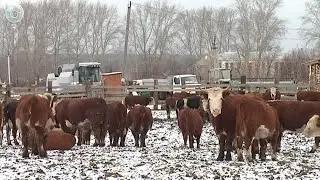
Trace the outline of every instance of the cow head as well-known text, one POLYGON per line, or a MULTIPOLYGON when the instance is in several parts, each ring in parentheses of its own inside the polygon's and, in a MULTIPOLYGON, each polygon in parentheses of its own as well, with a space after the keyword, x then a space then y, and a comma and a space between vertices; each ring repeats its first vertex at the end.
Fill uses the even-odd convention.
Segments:
POLYGON ((270 90, 270 95, 272 100, 275 100, 276 98, 276 91, 277 91, 276 87, 271 87, 270 90))
POLYGON ((208 94, 208 98, 209 110, 211 114, 215 117, 216 117, 220 114, 221 114, 223 98, 230 94, 232 92, 229 90, 229 86, 227 89, 223 89, 219 87, 216 87, 206 90, 208 94))
POLYGON ((320 135, 320 119, 319 115, 315 115, 311 117, 308 122, 305 128, 302 133, 304 135, 307 137, 319 137, 320 135))

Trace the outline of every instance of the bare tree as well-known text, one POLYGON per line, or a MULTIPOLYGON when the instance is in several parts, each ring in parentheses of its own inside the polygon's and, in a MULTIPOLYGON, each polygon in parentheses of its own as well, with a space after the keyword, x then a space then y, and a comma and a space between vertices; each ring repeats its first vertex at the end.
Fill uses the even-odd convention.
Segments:
POLYGON ((285 28, 284 21, 279 19, 276 14, 277 9, 280 7, 282 0, 237 0, 236 5, 239 16, 237 24, 237 29, 234 37, 234 41, 240 61, 239 73, 244 74, 248 74, 249 70, 248 67, 250 59, 254 61, 255 67, 254 76, 260 76, 261 61, 269 54, 273 54, 275 52, 279 52, 280 49, 279 44, 279 38, 285 34, 285 28))
POLYGON ((306 14, 303 16, 302 17, 302 28, 301 35, 306 39, 308 44, 311 44, 317 46, 315 47, 320 47, 320 30, 319 32, 320 24, 320 1, 316 0, 312 0, 308 2, 306 2, 305 7, 306 14))

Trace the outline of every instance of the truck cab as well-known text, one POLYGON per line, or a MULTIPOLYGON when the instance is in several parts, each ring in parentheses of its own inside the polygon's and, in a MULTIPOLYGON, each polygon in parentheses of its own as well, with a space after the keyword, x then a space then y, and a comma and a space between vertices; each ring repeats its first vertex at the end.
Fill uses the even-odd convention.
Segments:
MULTIPOLYGON (((196 87, 200 85, 197 79, 196 75, 192 74, 184 74, 180 75, 176 75, 172 76, 172 82, 171 82, 173 86, 189 85, 193 85, 196 86, 191 88, 192 89, 196 89, 199 87, 196 87)), ((173 89, 181 89, 181 87, 173 87, 173 89)), ((190 93, 195 93, 195 91, 191 91, 190 93)), ((174 91, 177 92, 181 92, 179 91, 174 91)))

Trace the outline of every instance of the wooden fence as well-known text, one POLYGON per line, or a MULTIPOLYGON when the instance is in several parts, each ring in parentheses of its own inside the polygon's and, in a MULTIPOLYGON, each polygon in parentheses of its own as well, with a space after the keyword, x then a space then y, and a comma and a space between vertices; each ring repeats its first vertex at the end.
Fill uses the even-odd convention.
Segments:
MULTIPOLYGON (((95 97, 101 97, 105 99, 108 103, 118 101, 123 101, 126 96, 133 92, 142 93, 146 93, 150 96, 154 97, 154 109, 158 109, 158 104, 163 104, 167 92, 176 92, 187 91, 196 92, 213 87, 227 87, 229 86, 233 89, 247 89, 250 91, 257 91, 264 92, 266 88, 277 87, 282 94, 287 95, 295 95, 298 91, 305 90, 309 90, 310 88, 308 84, 277 84, 271 83, 239 84, 235 84, 227 85, 229 84, 191 85, 178 86, 168 85, 158 85, 155 83, 157 85, 149 86, 141 86, 137 85, 133 86, 108 87, 98 86, 67 86, 55 88, 52 89, 52 92, 57 93, 58 98, 72 98, 95 97)), ((47 87, 11 87, 11 97, 15 98, 23 95, 34 94, 42 94, 47 91, 47 87)), ((0 98, 4 99, 6 95, 6 89, 2 88, 0 98)))

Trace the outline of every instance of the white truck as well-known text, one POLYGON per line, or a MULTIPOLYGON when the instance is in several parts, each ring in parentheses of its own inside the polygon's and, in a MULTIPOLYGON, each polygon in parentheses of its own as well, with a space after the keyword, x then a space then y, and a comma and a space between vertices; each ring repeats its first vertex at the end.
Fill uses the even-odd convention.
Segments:
POLYGON ((53 91, 61 91, 62 87, 71 86, 75 86, 84 84, 85 82, 89 82, 93 85, 97 85, 98 86, 102 84, 101 77, 100 66, 101 68, 101 63, 97 62, 80 62, 82 63, 74 64, 62 64, 64 65, 58 67, 58 74, 52 73, 47 74, 46 86, 48 89, 48 81, 52 81, 52 87, 53 91))
POLYGON ((229 68, 214 68, 209 70, 209 83, 216 84, 230 84, 232 79, 231 74, 231 69, 229 68))

